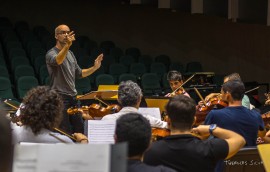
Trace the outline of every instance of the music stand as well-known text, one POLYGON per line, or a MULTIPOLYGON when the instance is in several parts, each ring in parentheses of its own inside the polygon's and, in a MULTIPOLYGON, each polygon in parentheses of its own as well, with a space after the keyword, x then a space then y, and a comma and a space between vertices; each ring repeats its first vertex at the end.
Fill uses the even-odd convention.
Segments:
POLYGON ((161 113, 165 111, 165 107, 168 102, 170 98, 168 97, 158 97, 153 96, 149 97, 145 97, 145 100, 147 104, 147 107, 157 107, 159 108, 161 113))
POLYGON ((103 90, 101 91, 92 91, 79 97, 77 97, 78 100, 82 100, 95 99, 97 98, 105 100, 113 100, 118 99, 114 97, 117 96, 118 92, 118 90, 103 90))
POLYGON ((270 156, 269 158, 270 152, 270 144, 261 144, 257 146, 261 159, 262 159, 263 163, 264 166, 266 171, 270 171, 270 156))

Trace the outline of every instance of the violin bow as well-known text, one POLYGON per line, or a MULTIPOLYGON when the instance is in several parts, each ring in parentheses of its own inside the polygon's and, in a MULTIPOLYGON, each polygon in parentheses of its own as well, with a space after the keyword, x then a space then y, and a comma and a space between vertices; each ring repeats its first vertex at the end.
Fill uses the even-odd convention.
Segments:
POLYGON ((7 99, 3 101, 5 102, 4 103, 12 107, 17 110, 20 108, 16 106, 11 104, 12 103, 9 103, 7 99))
POLYGON ((259 89, 260 86, 259 86, 257 87, 256 87, 245 92, 245 94, 246 94, 253 91, 257 89, 259 89))
POLYGON ((196 93, 204 104, 205 106, 206 104, 206 103, 202 96, 196 87, 194 87, 194 89, 196 93))
POLYGON ((50 135, 63 143, 67 143, 67 142, 59 137, 52 133, 49 133, 49 135, 50 135))
POLYGON ((95 95, 95 99, 99 101, 105 105, 105 106, 109 106, 109 105, 100 99, 96 96, 95 95))
POLYGON ((196 73, 191 76, 177 88, 170 94, 175 94, 176 90, 177 91, 185 84, 190 80, 196 75, 196 73))
POLYGON ((70 135, 63 131, 57 128, 55 128, 53 129, 64 135, 76 141, 76 138, 71 135, 70 135))

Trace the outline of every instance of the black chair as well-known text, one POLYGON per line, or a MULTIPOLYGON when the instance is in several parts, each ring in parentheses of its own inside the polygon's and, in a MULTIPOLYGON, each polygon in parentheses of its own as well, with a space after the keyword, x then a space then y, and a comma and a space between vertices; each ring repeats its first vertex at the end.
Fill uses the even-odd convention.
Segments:
POLYGON ((170 57, 167 55, 160 55, 155 57, 155 62, 162 63, 166 66, 166 70, 168 70, 171 63, 170 57))
POLYGON ((129 47, 131 48, 127 48, 125 52, 125 55, 130 55, 134 58, 135 62, 138 62, 138 59, 141 55, 141 53, 139 49, 135 47, 129 47))
POLYGON ((126 81, 130 80, 136 83, 137 83, 137 79, 135 75, 130 73, 125 73, 127 74, 121 74, 119 77, 119 79, 118 83, 121 83, 122 81, 126 81))
POLYGON ((96 85, 96 89, 97 87, 98 89, 99 85, 114 85, 115 83, 113 76, 112 76, 109 74, 101 74, 97 76, 96 79, 96 83, 95 81, 96 85))
POLYGON ((75 81, 75 85, 77 92, 78 95, 82 95, 87 93, 91 91, 91 87, 90 80, 88 77, 83 77, 85 78, 76 79, 75 81))
POLYGON ((143 75, 141 80, 141 84, 143 91, 144 95, 150 96, 155 95, 160 95, 162 92, 161 86, 157 74, 153 73, 146 73, 144 74, 143 75))
POLYGON ((0 98, 14 98, 14 95, 12 90, 12 86, 9 79, 5 77, 0 77, 0 98))

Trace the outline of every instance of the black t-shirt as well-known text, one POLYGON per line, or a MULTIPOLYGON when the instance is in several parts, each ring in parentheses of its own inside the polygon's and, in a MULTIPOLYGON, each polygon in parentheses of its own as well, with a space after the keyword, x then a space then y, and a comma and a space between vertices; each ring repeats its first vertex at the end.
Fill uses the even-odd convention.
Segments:
POLYGON ((228 143, 224 140, 216 138, 211 139, 207 140, 202 140, 189 134, 183 134, 181 135, 173 135, 166 137, 162 140, 153 143, 148 151, 144 154, 144 162, 149 165, 164 165, 174 169, 180 172, 198 172, 196 171, 205 172, 209 172, 214 171, 215 166, 218 160, 224 159, 227 157, 229 150, 228 143))
POLYGON ((155 166, 151 166, 144 163, 139 160, 128 160, 128 168, 127 172, 176 172, 176 171, 170 168, 166 167, 162 165, 155 166))

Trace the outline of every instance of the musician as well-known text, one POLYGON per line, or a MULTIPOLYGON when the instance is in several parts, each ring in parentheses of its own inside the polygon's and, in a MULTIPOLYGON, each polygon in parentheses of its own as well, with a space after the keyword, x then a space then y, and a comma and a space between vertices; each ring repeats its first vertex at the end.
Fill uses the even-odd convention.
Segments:
POLYGON ((205 120, 206 125, 212 124, 214 123, 223 128, 231 130, 241 135, 245 138, 246 142, 246 146, 256 146, 256 141, 258 134, 258 130, 264 132, 264 124, 260 114, 257 111, 248 109, 242 106, 242 99, 245 92, 245 88, 243 82, 239 80, 229 80, 223 84, 221 91, 221 96, 222 100, 228 102, 228 107, 222 108, 224 109, 213 110, 209 112, 205 120))
POLYGON ((193 123, 195 119, 195 113, 196 109, 194 100, 186 96, 179 95, 170 99, 166 106, 166 110, 171 121, 170 130, 171 128, 171 135, 166 137, 162 140, 153 142, 151 146, 144 156, 144 162, 149 165, 165 165, 179 171, 185 171, 192 172, 205 171, 209 172, 213 171, 217 160, 221 160, 232 156, 246 143, 243 137, 236 133, 216 126, 217 125, 206 125, 191 129, 193 123), (207 136, 212 135, 216 137, 216 138, 208 140, 202 140, 197 137, 193 136, 192 132, 200 135, 201 136, 207 136))
MULTIPOLYGON (((119 84, 118 93, 118 102, 119 104, 122 108, 118 113, 110 114, 103 117, 102 120, 115 120, 124 115, 128 113, 134 112, 138 112, 138 110, 143 94, 142 96, 142 91, 138 84, 133 82, 133 81, 128 80, 130 81, 124 81, 119 84)), ((162 121, 154 117, 148 116, 146 116, 146 117, 149 121, 152 127, 163 128, 167 128, 167 122, 162 121)))
POLYGON ((142 161, 143 154, 150 145, 151 133, 151 127, 149 121, 139 113, 129 113, 126 115, 124 115, 117 119, 115 133, 115 142, 118 143, 123 142, 127 142, 128 144, 128 167, 127 172, 177 172, 174 170, 169 168, 162 165, 157 166, 153 166, 147 165, 144 163, 142 161))
MULTIPOLYGON (((54 90, 52 90, 48 87, 42 86, 38 86, 38 87, 31 89, 26 95, 22 101, 23 105, 20 110, 20 114, 19 118, 23 126, 16 126, 14 123, 12 126, 12 133, 14 137, 14 143, 26 142, 41 143, 73 143, 73 141, 68 137, 55 132, 54 133, 54 128, 59 126, 60 121, 61 123, 63 108, 63 102, 59 94, 54 90)), ((87 143, 87 137, 80 133, 75 133, 74 136, 77 142, 87 143)))
POLYGON ((11 172, 12 167, 13 155, 12 137, 10 124, 9 120, 7 120, 5 112, 1 110, 0 113, 0 129, 1 133, 0 138, 0 150, 1 154, 0 159, 0 167, 1 171, 6 172, 11 172))
POLYGON ((264 138, 263 138, 265 143, 270 143, 270 129, 266 134, 264 138))
POLYGON ((101 62, 103 59, 103 54, 100 54, 96 59, 93 66, 89 68, 85 69, 81 69, 78 65, 75 57, 72 51, 69 50, 72 44, 75 39, 75 35, 73 31, 70 31, 70 28, 66 25, 60 25, 56 27, 55 32, 56 45, 46 53, 46 61, 49 74, 51 82, 50 83, 50 87, 58 92, 63 98, 65 107, 63 120, 62 120, 60 128, 70 133, 79 132, 83 133, 83 121, 81 115, 75 115, 69 116, 66 111, 69 108, 77 105, 76 97, 77 93, 75 86, 75 78, 79 78, 86 77, 90 75, 94 72, 101 66, 101 62))
POLYGON ((182 94, 186 96, 190 97, 190 96, 184 89, 180 87, 183 83, 183 81, 181 73, 175 70, 171 70, 173 71, 169 71, 167 75, 167 79, 173 92, 172 93, 168 93, 168 94, 164 96, 167 97, 172 97, 176 95, 182 94), (179 89, 176 91, 174 90, 179 89))
MULTIPOLYGON (((241 82, 241 78, 239 74, 237 73, 233 73, 224 77, 224 83, 225 83, 230 80, 240 80, 241 82)), ((242 99, 242 105, 247 108, 250 109, 251 109, 251 106, 250 101, 247 95, 244 95, 242 99)), ((218 96, 221 94, 219 93, 213 93, 209 94, 209 95, 205 97, 205 101, 207 102, 212 98, 216 96, 218 96)))
POLYGON ((270 112, 270 93, 266 94, 265 94, 267 98, 264 105, 259 108, 261 114, 263 114, 269 112, 270 112))

